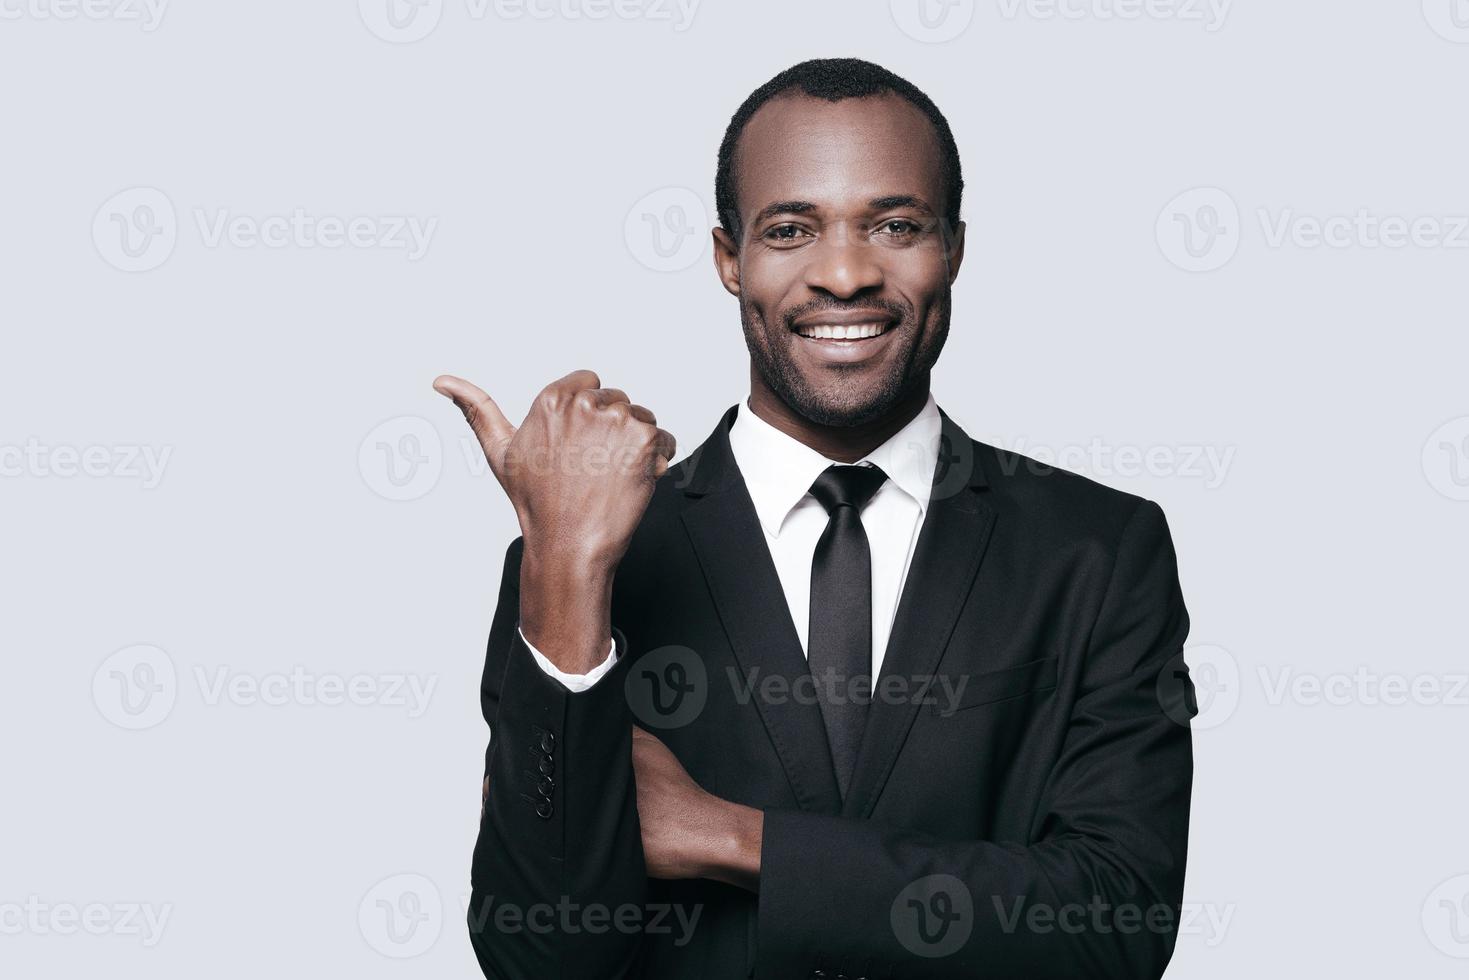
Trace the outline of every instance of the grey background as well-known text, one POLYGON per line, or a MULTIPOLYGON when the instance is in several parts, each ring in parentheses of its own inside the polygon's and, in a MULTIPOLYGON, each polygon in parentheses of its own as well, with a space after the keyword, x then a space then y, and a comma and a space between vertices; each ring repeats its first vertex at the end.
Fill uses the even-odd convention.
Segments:
POLYGON ((949 117, 964 157, 969 250, 956 290, 953 336, 935 378, 938 401, 978 438, 1044 456, 1161 503, 1170 520, 1193 624, 1189 659, 1203 682, 1185 929, 1169 976, 1206 979, 1305 970, 1339 976, 1460 977, 1469 953, 1469 851, 1464 826, 1464 559, 1469 533, 1469 394, 1466 385, 1463 91, 1469 74, 1469 2, 1233 2, 1218 16, 1190 0, 933 3, 925 29, 912 2, 702 2, 685 22, 670 3, 540 3, 543 16, 446 0, 391 29, 384 1, 169 3, 153 22, 119 0, 5 0, 0 34, 4 160, 0 196, 0 464, 4 828, 0 880, 0 966, 6 974, 477 976, 462 924, 486 732, 476 705, 483 646, 513 516, 451 407, 428 386, 444 370, 476 379, 516 418, 542 384, 584 366, 651 407, 690 450, 747 388, 735 303, 714 280, 707 242, 716 144, 740 99, 780 68, 812 56, 876 59, 927 90, 949 117), (364 242, 405 216, 435 228, 421 257, 393 247, 235 244, 206 234, 223 211, 249 228, 298 208, 315 220, 365 218, 364 242), (1363 212, 1377 223, 1425 221, 1409 243, 1386 247, 1355 226, 1337 246, 1311 245, 1310 222, 1363 212), (248 691, 298 670, 314 682, 367 684, 361 705, 290 692, 263 704, 248 691), (388 689, 407 674, 435 686, 418 711, 388 689), (168 916, 160 934, 124 921, 136 902, 168 916), (124 254, 119 219, 162 231, 124 254), (1417 696, 1389 697, 1370 677, 1419 684, 1417 696), (129 455, 169 453, 151 479, 129 455))

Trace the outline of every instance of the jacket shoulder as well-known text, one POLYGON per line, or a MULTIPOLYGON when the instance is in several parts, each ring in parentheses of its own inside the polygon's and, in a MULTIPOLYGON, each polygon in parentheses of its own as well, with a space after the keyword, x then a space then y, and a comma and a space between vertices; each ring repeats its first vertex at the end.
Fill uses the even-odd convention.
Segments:
POLYGON ((1161 509, 1146 497, 1109 486, 1096 480, 1016 452, 972 440, 976 459, 983 470, 987 484, 987 497, 995 508, 1036 527, 1044 527, 1065 538, 1082 538, 1115 544, 1130 522, 1142 512, 1153 511, 1161 518, 1161 509))

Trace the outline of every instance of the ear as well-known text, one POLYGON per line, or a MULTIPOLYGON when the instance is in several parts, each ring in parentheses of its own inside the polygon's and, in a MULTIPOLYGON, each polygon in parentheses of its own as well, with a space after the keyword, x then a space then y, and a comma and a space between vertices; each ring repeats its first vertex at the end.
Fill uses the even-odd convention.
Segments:
POLYGON ((729 234, 721 227, 716 226, 712 231, 714 260, 717 274, 729 294, 739 297, 741 291, 739 256, 737 244, 729 234))
POLYGON ((947 251, 948 273, 949 283, 951 287, 957 278, 964 254, 966 224, 961 220, 956 226, 950 239, 945 245, 947 251))

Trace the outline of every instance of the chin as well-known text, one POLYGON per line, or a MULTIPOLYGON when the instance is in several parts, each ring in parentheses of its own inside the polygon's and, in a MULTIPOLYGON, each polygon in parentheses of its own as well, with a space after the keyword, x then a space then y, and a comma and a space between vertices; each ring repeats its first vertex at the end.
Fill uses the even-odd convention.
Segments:
POLYGON ((852 427, 865 424, 885 416, 899 404, 907 393, 907 386, 885 382, 874 385, 867 384, 857 388, 839 383, 830 386, 824 391, 819 391, 813 386, 802 385, 800 390, 781 392, 782 397, 800 414, 814 423, 829 427, 852 427))

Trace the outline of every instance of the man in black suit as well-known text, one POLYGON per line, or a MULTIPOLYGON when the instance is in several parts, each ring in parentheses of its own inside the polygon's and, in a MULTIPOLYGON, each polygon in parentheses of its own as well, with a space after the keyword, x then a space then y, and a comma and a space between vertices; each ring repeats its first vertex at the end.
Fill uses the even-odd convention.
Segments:
POLYGON ((972 440, 933 403, 928 381, 949 329, 951 288, 964 254, 959 156, 946 121, 923 92, 874 64, 845 59, 798 64, 755 91, 732 120, 720 152, 716 262, 723 285, 738 299, 751 360, 751 392, 681 464, 652 413, 585 370, 547 386, 518 430, 480 388, 446 375, 435 386, 464 410, 523 529, 506 558, 482 682, 483 712, 492 729, 469 915, 472 942, 487 978, 1159 977, 1172 953, 1183 886, 1192 766, 1188 721, 1196 711, 1181 651, 1188 627, 1168 528, 1158 505, 972 440))

